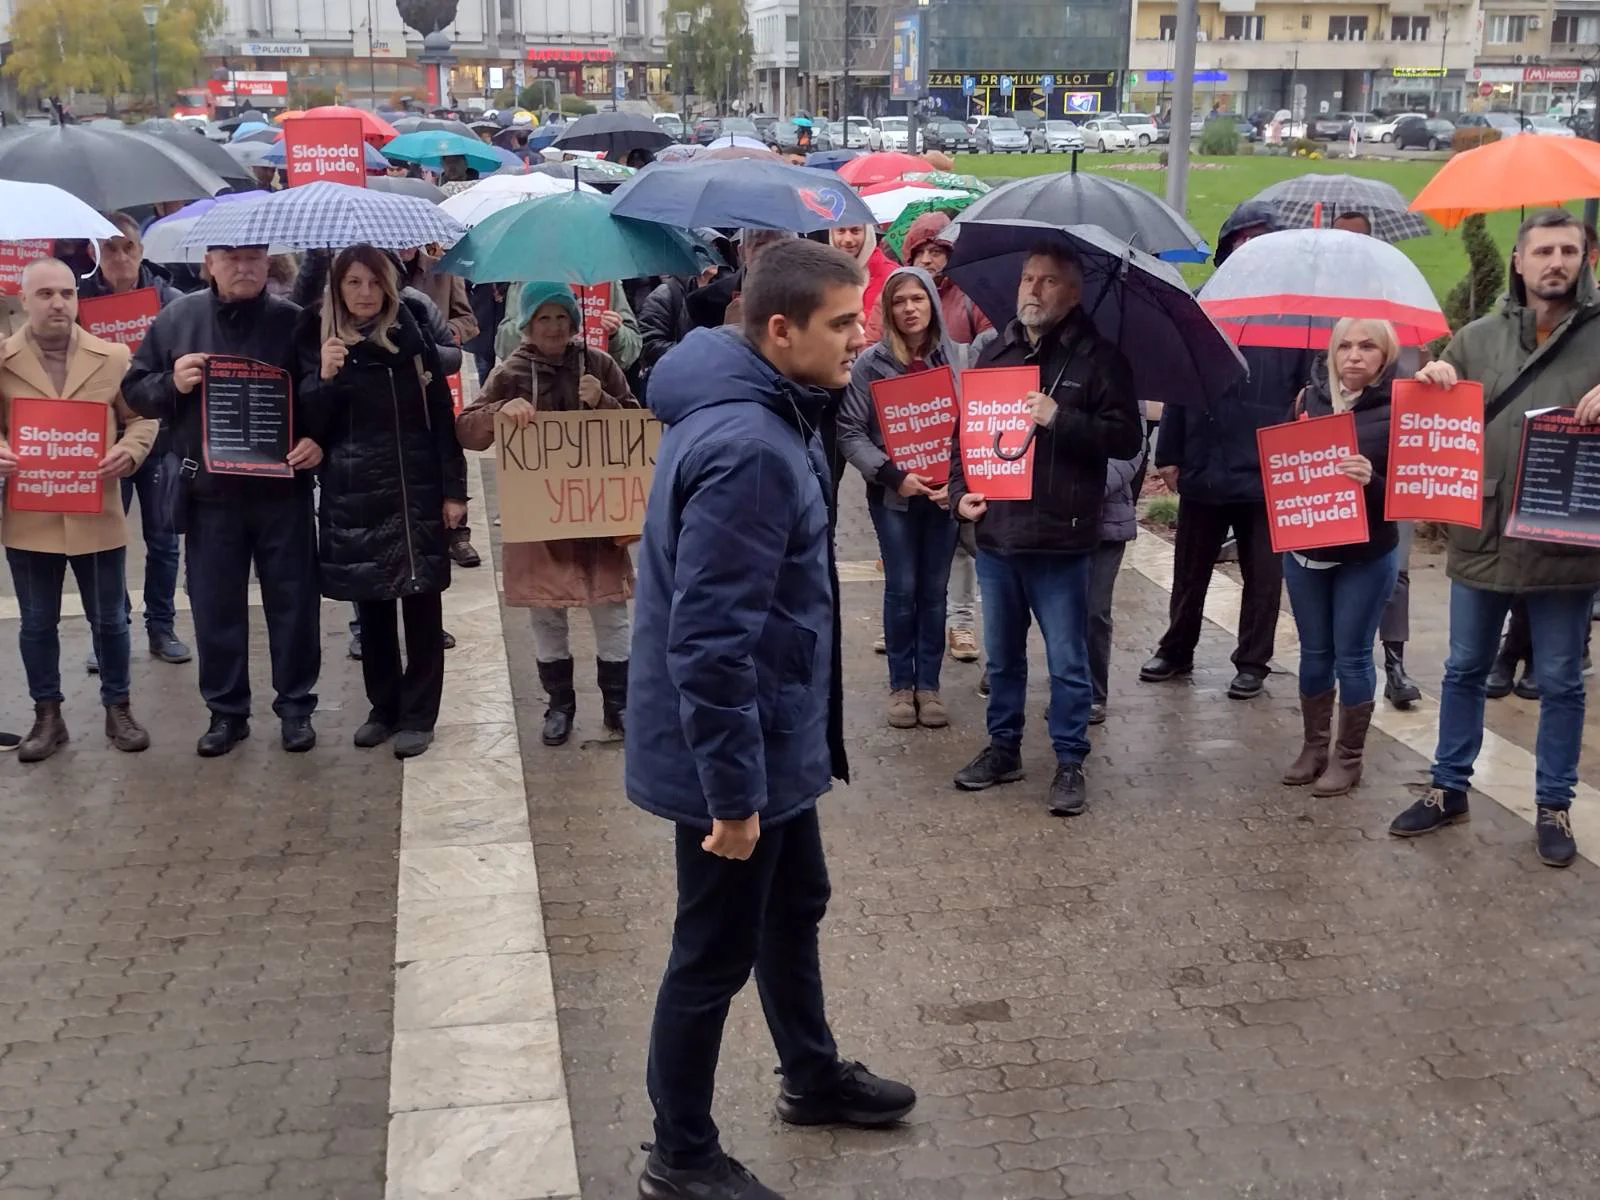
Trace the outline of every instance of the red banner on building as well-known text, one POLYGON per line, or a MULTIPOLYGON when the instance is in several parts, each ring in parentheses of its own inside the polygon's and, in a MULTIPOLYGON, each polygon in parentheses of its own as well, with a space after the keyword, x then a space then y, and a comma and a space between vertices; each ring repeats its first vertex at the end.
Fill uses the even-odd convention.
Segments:
POLYGON ((11 242, 0 242, 0 295, 20 295, 20 280, 23 269, 37 259, 50 256, 54 245, 50 240, 26 240, 11 242))
POLYGON ((1386 520, 1427 520, 1480 528, 1482 520, 1482 483, 1484 448, 1484 395, 1480 383, 1463 382, 1447 390, 1413 380, 1395 381, 1392 387, 1390 438, 1385 506, 1386 520))
POLYGON ((103 485, 98 469, 107 452, 108 408, 100 402, 17 396, 10 403, 10 448, 20 461, 7 486, 7 504, 12 510, 53 513, 90 514, 102 512, 104 502, 103 485))
POLYGON ((960 444, 966 489, 991 501, 1031 500, 1035 444, 1030 440, 1024 455, 1009 461, 996 452, 996 441, 1009 452, 1014 452, 1032 426, 1026 403, 1027 394, 1038 390, 1040 381, 1037 366, 966 370, 961 373, 961 411, 960 444))
POLYGON ((887 455, 898 469, 918 475, 934 486, 946 484, 950 471, 950 449, 957 413, 955 378, 948 366, 872 382, 871 393, 887 455))
POLYGON ((287 185, 291 187, 318 181, 338 182, 360 187, 365 187, 366 176, 364 132, 360 118, 334 117, 294 118, 284 122, 285 165, 287 185))
POLYGON ((1368 533, 1363 489, 1351 478, 1335 470, 1339 462, 1358 453, 1355 419, 1350 412, 1261 428, 1257 431, 1258 449, 1267 506, 1272 548, 1275 553, 1366 542, 1368 533))
POLYGON ((78 322, 86 331, 99 338, 126 346, 133 351, 137 350, 151 324, 160 311, 160 301, 156 288, 139 289, 129 292, 80 300, 78 322))
POLYGON ((604 328, 603 314, 611 308, 611 283, 570 285, 579 303, 582 319, 582 334, 587 345, 594 350, 608 351, 610 336, 604 328))

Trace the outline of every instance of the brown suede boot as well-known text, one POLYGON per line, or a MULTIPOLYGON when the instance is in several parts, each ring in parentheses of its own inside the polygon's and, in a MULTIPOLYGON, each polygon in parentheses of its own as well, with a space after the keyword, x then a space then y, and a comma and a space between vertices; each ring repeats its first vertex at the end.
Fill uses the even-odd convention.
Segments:
POLYGON ((43 701, 35 703, 36 719, 29 733, 17 747, 18 761, 32 763, 46 760, 69 741, 69 734, 61 715, 61 704, 55 701, 43 701))
POLYGON ((1317 695, 1301 695, 1300 702, 1304 728, 1304 742, 1298 757, 1283 774, 1282 781, 1285 785, 1299 786, 1311 783, 1327 768, 1335 694, 1334 688, 1317 695))
POLYGON ((138 752, 147 749, 150 744, 149 733, 133 718, 128 701, 106 706, 105 733, 117 750, 125 752, 138 752))
POLYGON ((1330 764, 1313 786, 1313 795, 1317 797, 1331 797, 1345 794, 1360 782, 1362 774, 1364 747, 1374 705, 1370 702, 1357 706, 1340 706, 1337 735, 1330 764))

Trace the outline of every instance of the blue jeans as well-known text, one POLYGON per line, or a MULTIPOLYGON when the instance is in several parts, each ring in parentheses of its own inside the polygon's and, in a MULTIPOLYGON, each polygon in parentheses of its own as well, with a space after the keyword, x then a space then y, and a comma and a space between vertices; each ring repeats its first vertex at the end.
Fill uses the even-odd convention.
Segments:
POLYGON ((98 659, 101 701, 104 706, 127 702, 130 688, 130 643, 125 602, 125 548, 74 556, 10 549, 6 550, 20 609, 19 647, 32 701, 62 703, 60 664, 59 625, 65 572, 69 563, 76 579, 98 659))
MULTIPOLYGON (((159 471, 166 456, 152 453, 134 474, 122 480, 122 496, 125 513, 130 509, 134 495, 138 495, 141 511, 142 534, 146 549, 144 585, 144 615, 147 632, 173 633, 175 619, 175 599, 180 557, 179 536, 172 526, 170 512, 165 511, 159 484, 159 471)), ((125 610, 131 617, 131 601, 125 595, 125 610)))
POLYGON ((888 660, 890 690, 939 690, 944 649, 947 587, 958 533, 956 519, 933 502, 919 496, 903 512, 879 503, 869 503, 869 512, 875 528, 884 565, 883 626, 888 660))
POLYGON ((977 570, 985 608, 984 632, 991 688, 987 714, 988 733, 993 743, 1016 749, 1022 742, 1027 679, 1027 639, 1032 618, 1037 618, 1043 636, 1051 681, 1047 728, 1059 764, 1080 764, 1089 754, 1088 717, 1093 698, 1088 651, 1088 593, 1093 554, 1000 554, 981 548, 977 556, 977 570))
POLYGON ((1399 565, 1398 547, 1370 562, 1341 563, 1325 569, 1306 568, 1291 554, 1283 555, 1283 573, 1300 639, 1299 691, 1305 696, 1321 695, 1334 687, 1337 678, 1340 704, 1351 707, 1373 702, 1376 691, 1376 670, 1373 653, 1374 637, 1395 586, 1399 565))
POLYGON ((1569 809, 1577 781, 1585 710, 1582 658, 1594 592, 1585 590, 1521 592, 1520 596, 1451 583, 1449 649, 1441 693, 1438 741, 1432 775, 1435 787, 1466 790, 1483 740, 1486 679, 1499 647, 1502 627, 1513 600, 1520 598, 1527 604, 1532 645, 1532 661, 1540 689, 1540 713, 1536 739, 1536 801, 1539 806, 1569 809))

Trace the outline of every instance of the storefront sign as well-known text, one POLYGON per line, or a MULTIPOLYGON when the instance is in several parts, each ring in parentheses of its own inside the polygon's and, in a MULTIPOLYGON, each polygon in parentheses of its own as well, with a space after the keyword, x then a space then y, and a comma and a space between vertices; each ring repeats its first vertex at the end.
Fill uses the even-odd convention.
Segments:
POLYGON ((1272 551, 1277 553, 1365 542, 1368 536, 1364 492, 1354 480, 1337 470, 1337 464, 1357 453, 1357 432, 1353 414, 1347 413, 1298 421, 1257 429, 1258 452, 1267 507, 1272 551))
POLYGON ((360 119, 341 117, 295 118, 284 123, 285 168, 287 185, 291 187, 317 181, 331 181, 364 188, 366 177, 364 134, 360 119))
POLYGON ((922 17, 920 12, 914 11, 896 17, 894 21, 891 57, 891 100, 918 101, 924 97, 922 17))
POLYGON ((1395 78, 1426 78, 1443 77, 1447 75, 1446 69, 1439 67, 1393 67, 1390 75, 1395 78))
POLYGON ((568 63, 579 64, 589 62, 611 62, 615 57, 615 51, 604 47, 586 47, 582 48, 560 47, 532 47, 527 50, 526 55, 528 61, 538 63, 568 63))
POLYGON ((1600 547, 1600 426, 1578 424, 1570 409, 1547 409, 1530 412, 1525 417, 1516 484, 1506 536, 1583 547, 1600 547))
POLYGON ((230 72, 228 80, 209 80, 206 87, 213 95, 243 98, 286 98, 288 93, 288 75, 284 72, 246 71, 230 72))
POLYGON ((1483 389, 1480 383, 1463 382, 1448 390, 1412 380, 1393 383, 1385 511, 1385 520, 1427 520, 1480 528, 1482 517, 1483 427, 1483 389))
POLYGON ((1597 78, 1597 69, 1593 67, 1567 66, 1529 66, 1525 67, 1477 67, 1467 70, 1467 80, 1474 83, 1546 83, 1567 84, 1594 83, 1597 78))
POLYGON ((50 240, 32 240, 28 241, 6 242, 0 241, 0 295, 20 295, 20 280, 23 269, 37 259, 50 256, 54 245, 50 240))
POLYGON ((942 485, 949 479, 952 436, 957 417, 955 380, 949 366, 872 382, 871 393, 888 457, 902 472, 915 473, 934 486, 942 485))
POLYGON ((961 372, 961 423, 959 436, 963 475, 967 490, 991 501, 1031 500, 1036 441, 1029 441, 1025 454, 1015 459, 1006 459, 996 452, 996 438, 1008 453, 1015 453, 1032 424, 1027 407, 1026 395, 1039 389, 1040 381, 1038 366, 987 368, 961 372))
POLYGON ((150 326, 160 311, 160 301, 156 289, 152 287, 80 300, 78 319, 80 325, 93 336, 137 350, 150 326))
POLYGON ((408 49, 403 35, 384 35, 380 30, 376 37, 369 38, 367 28, 363 27, 352 31, 352 56, 357 58, 402 59, 408 56, 408 49))
MULTIPOLYGON (((1212 83, 1227 82, 1229 78, 1227 71, 1210 69, 1203 69, 1194 71, 1194 79, 1196 83, 1212 83)), ((1174 71, 1165 69, 1147 71, 1144 76, 1146 83, 1171 83, 1174 79, 1174 71)), ((1132 86, 1137 86, 1139 81, 1136 77, 1130 80, 1132 86)))
POLYGON ((522 429, 504 417, 495 417, 495 437, 502 539, 506 542, 539 542, 577 538, 636 536, 641 530, 662 430, 660 423, 643 410, 540 412, 522 429))
POLYGON ((310 57, 310 47, 308 43, 300 42, 245 42, 240 45, 240 55, 255 57, 290 57, 303 58, 310 57))
MULTIPOLYGON (((975 88, 1000 88, 1002 76, 1010 76, 1016 89, 1038 88, 1046 74, 1053 75, 1055 89, 1096 88, 1112 88, 1117 86, 1118 71, 1067 71, 1057 70, 1050 72, 1009 70, 965 73, 975 79, 975 88)), ((930 88, 962 88, 963 72, 929 71, 928 82, 930 88)))
POLYGON ((55 513, 101 513, 104 504, 99 465, 106 455, 108 408, 100 402, 26 397, 14 397, 10 404, 10 447, 19 463, 6 488, 6 503, 12 510, 55 513))

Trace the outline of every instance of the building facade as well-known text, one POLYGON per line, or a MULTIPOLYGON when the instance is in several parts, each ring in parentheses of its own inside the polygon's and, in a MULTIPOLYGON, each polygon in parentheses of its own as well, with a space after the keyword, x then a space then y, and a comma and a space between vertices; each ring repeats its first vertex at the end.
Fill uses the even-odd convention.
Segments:
POLYGON ((1596 68, 1600 66, 1600 0, 1556 0, 1550 3, 1512 3, 1507 0, 1483 0, 1481 50, 1469 81, 1476 102, 1483 107, 1536 114, 1552 112, 1570 115, 1579 99, 1595 96, 1596 68))
POLYGON ((786 116, 804 106, 799 85, 800 50, 800 0, 747 0, 747 13, 754 47, 751 84, 751 110, 786 116))

